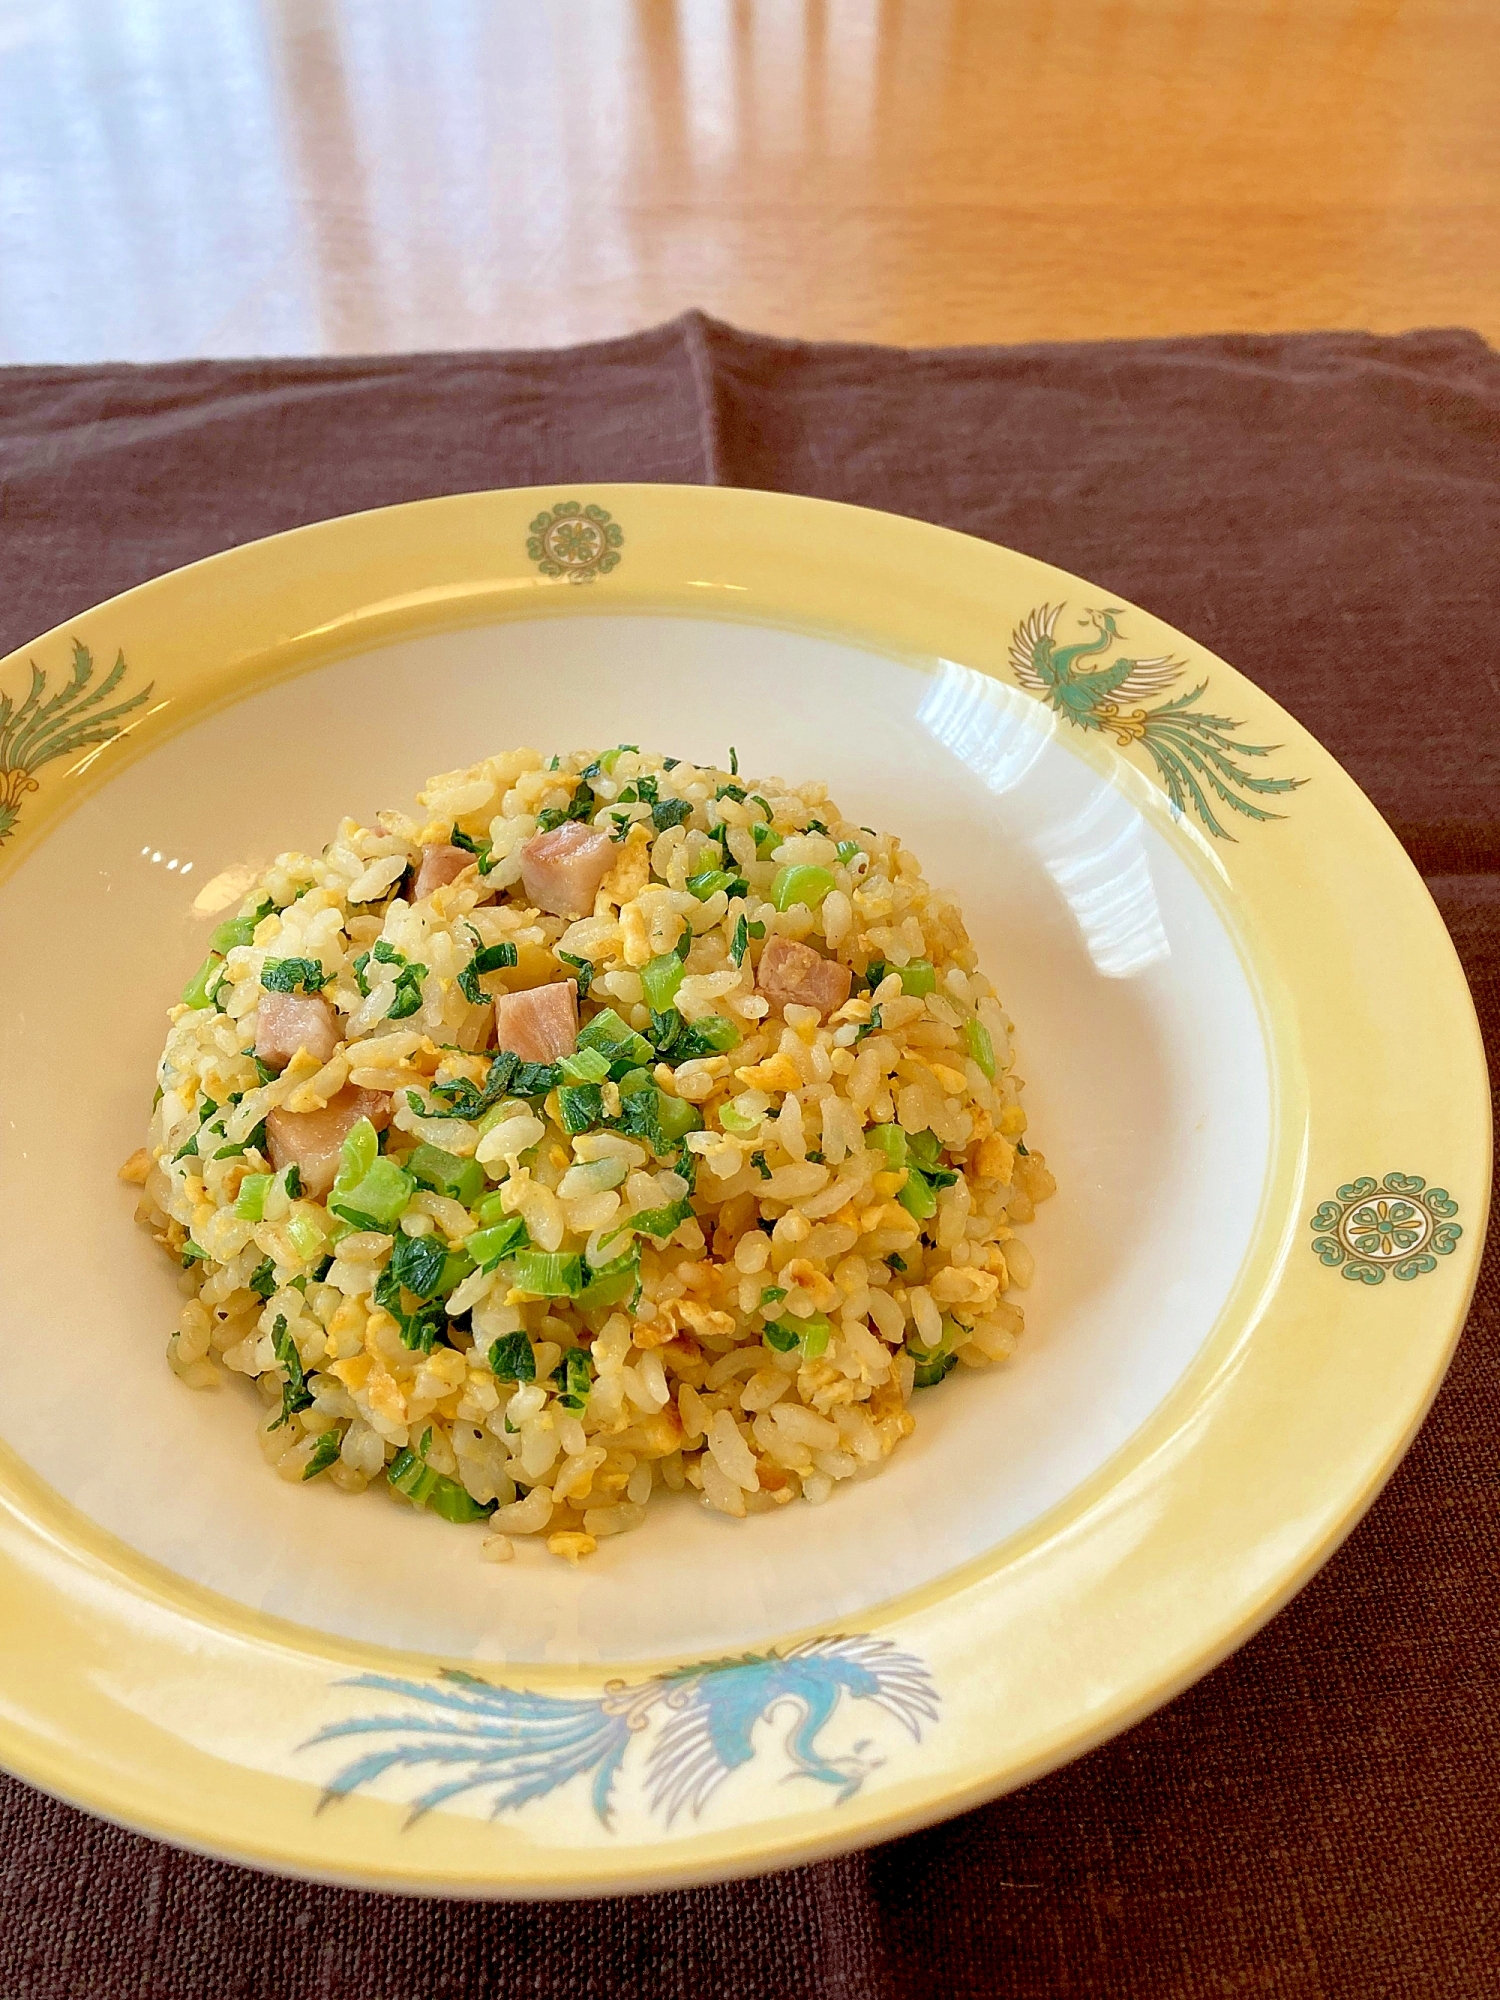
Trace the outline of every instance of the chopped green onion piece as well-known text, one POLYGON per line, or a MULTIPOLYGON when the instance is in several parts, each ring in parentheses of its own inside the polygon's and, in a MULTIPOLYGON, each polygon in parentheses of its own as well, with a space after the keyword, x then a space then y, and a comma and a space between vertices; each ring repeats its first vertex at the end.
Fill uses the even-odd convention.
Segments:
POLYGON ((768 1303, 773 1304, 782 1300, 788 1295, 785 1288, 771 1286, 763 1289, 760 1301, 761 1308, 765 1307, 768 1303))
POLYGON ((497 1189, 484 1196, 470 1211, 480 1228, 486 1228, 507 1220, 507 1212, 504 1205, 504 1189, 497 1189))
POLYGON ((632 1243, 630 1250, 623 1256, 594 1270, 589 1280, 575 1302, 580 1312, 587 1313, 606 1309, 629 1300, 639 1283, 640 1263, 639 1246, 632 1243))
MULTIPOLYGON (((732 896, 745 896, 748 892, 748 884, 741 878, 721 869, 711 869, 689 876, 684 885, 688 891, 701 902, 705 902, 722 889, 732 896)), ((830 878, 829 887, 833 886, 830 878)))
POLYGON ((241 1184, 234 1211, 238 1218, 258 1222, 263 1219, 265 1201, 273 1176, 269 1174, 253 1174, 246 1177, 241 1184))
POLYGON ((374 1164, 379 1154, 379 1140, 377 1131, 368 1118, 359 1120, 350 1130, 341 1145, 341 1163, 339 1179, 352 1183, 363 1178, 374 1164))
POLYGON ((916 1344, 908 1344, 907 1351, 915 1361, 914 1386, 923 1388, 938 1385, 957 1364, 957 1356, 942 1345, 929 1349, 916 1344))
POLYGON ((988 1079, 993 1080, 996 1073, 996 1064, 992 1038, 987 1028, 976 1018, 972 1018, 965 1023, 965 1036, 970 1056, 988 1079))
POLYGON ((640 976, 648 1006, 655 1012, 663 1012, 672 1006, 685 975, 683 960, 674 951, 654 958, 641 969, 640 976))
POLYGON ((181 1262, 184 1269, 188 1268, 193 1261, 208 1261, 208 1253, 190 1239, 184 1245, 181 1257, 181 1262))
POLYGON ((251 945, 256 927, 276 906, 266 898, 253 913, 223 923, 215 930, 210 941, 213 950, 226 955, 232 949, 251 945))
POLYGON ((519 1250, 530 1246, 525 1221, 519 1216, 511 1216, 477 1231, 466 1240, 464 1249, 476 1268, 488 1271, 519 1250))
POLYGON ((798 865, 781 869, 771 884, 771 898, 776 908, 783 912, 798 904, 817 910, 836 885, 833 877, 825 868, 809 865, 798 865))
POLYGON ((649 1065, 655 1062, 656 1052, 646 1040, 629 1027, 613 1009, 607 1007, 586 1024, 577 1037, 577 1048, 597 1048, 607 1055, 612 1063, 623 1059, 638 1065, 649 1065))
POLYGON ((513 1283, 522 1291, 540 1297, 573 1297, 582 1290, 585 1283, 583 1257, 577 1253, 545 1252, 528 1248, 516 1253, 512 1260, 513 1283))
POLYGON ((494 1511, 495 1502, 481 1503, 474 1500, 460 1483, 434 1472, 423 1463, 422 1459, 408 1448, 398 1453, 387 1471, 388 1482, 418 1505, 455 1524, 462 1524, 484 1520, 494 1511))
POLYGON ((686 1026, 672 1044, 673 1064, 717 1054, 726 1053, 736 1047, 741 1039, 740 1030, 729 1017, 709 1014, 686 1026))
POLYGON ((332 1211, 353 1222, 357 1228, 390 1229, 409 1205, 416 1188, 415 1177, 381 1156, 356 1184, 341 1188, 337 1182, 328 1204, 332 1211))
POLYGON ((410 1236, 403 1233, 397 1235, 388 1267, 400 1285, 423 1301, 439 1291, 448 1254, 445 1243, 437 1234, 410 1236))
POLYGON ((932 1186, 918 1169, 913 1168, 908 1171, 908 1178, 897 1194, 896 1199, 914 1219, 925 1221, 937 1212, 937 1198, 932 1186))
POLYGON ((832 1331, 831 1323, 822 1313, 814 1313, 804 1320, 790 1318, 768 1322, 763 1330, 765 1340, 778 1351, 785 1352, 800 1344, 805 1359, 814 1360, 826 1351, 832 1331))
POLYGON ((722 1128, 735 1136, 747 1136, 759 1129, 762 1120, 758 1117, 751 1116, 738 1111, 731 1102, 720 1107, 719 1117, 722 1128))
POLYGON ((907 1135, 897 1123, 875 1125, 865 1132, 866 1148, 882 1152, 886 1157, 889 1170, 898 1170, 907 1164, 908 1154, 907 1135))
POLYGON ((900 969, 903 995, 918 996, 934 992, 936 985, 936 974, 932 963, 925 959, 914 959, 900 969))
POLYGON ((191 1009, 197 1010, 206 1009, 213 1003, 209 993, 209 983, 225 961, 217 954, 211 952, 182 991, 182 1002, 191 1009))
POLYGON ((837 855, 840 863, 847 866, 862 851, 858 843, 851 840, 844 840, 836 844, 837 855))
POLYGON ((528 1335, 523 1331, 517 1331, 496 1340, 491 1345, 488 1358, 491 1371, 499 1379, 521 1382, 533 1382, 536 1375, 535 1353, 528 1335))
POLYGON ((325 1253, 326 1235, 311 1215, 304 1212, 291 1216, 286 1225, 286 1233, 304 1263, 314 1263, 325 1253))
POLYGON ((335 1426, 319 1436, 312 1454, 302 1473, 302 1481, 307 1481, 330 1469, 339 1457, 343 1433, 335 1426))
POLYGON ((459 1201, 466 1206, 481 1196, 485 1183, 483 1169, 477 1160, 458 1156, 441 1148, 425 1144, 417 1147, 406 1163, 407 1171, 420 1185, 459 1201))
POLYGON ((763 849, 778 846, 784 837, 770 822, 770 809, 764 800, 757 798, 756 802, 764 805, 768 816, 767 821, 754 823, 750 829, 759 857, 763 849))
POLYGON ((598 1083, 608 1078, 611 1067, 610 1058, 597 1048, 588 1047, 580 1050, 575 1054, 561 1058, 558 1066, 566 1082, 577 1084, 598 1083))
POLYGON ((665 1143, 661 1150, 665 1151, 692 1131, 702 1129, 703 1119, 697 1107, 686 1100, 659 1091, 656 1112, 658 1127, 665 1143))

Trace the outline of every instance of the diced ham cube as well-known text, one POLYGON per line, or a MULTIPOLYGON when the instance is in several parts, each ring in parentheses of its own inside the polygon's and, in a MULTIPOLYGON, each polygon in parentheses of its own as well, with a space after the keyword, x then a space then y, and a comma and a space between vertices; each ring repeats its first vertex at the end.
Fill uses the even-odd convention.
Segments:
POLYGON ((320 1065, 328 1060, 341 1039, 334 1010, 322 995, 264 992, 258 1007, 255 1054, 268 1064, 284 1065, 301 1049, 305 1049, 320 1065))
POLYGON ((421 851, 422 857, 413 888, 413 900, 420 900, 454 880, 464 869, 475 862, 474 855, 449 843, 424 846, 421 851))
POLYGON ((293 1113, 279 1107, 268 1113, 266 1121, 268 1152, 273 1167, 278 1171, 293 1163, 297 1164, 305 1194, 319 1198, 331 1188, 340 1166, 340 1149, 351 1128, 365 1117, 379 1130, 390 1124, 390 1094, 350 1086, 341 1091, 320 1111, 293 1113))
POLYGON ((613 864, 613 845, 608 834, 577 822, 571 822, 534 836, 521 847, 522 880, 526 896, 539 910, 576 920, 592 913, 596 891, 613 864))
POLYGON ((515 1052, 524 1062, 551 1063, 575 1050, 578 1030, 577 987, 574 981, 553 983, 517 993, 498 995, 494 1001, 498 1048, 515 1052))
POLYGON ((848 966, 824 957, 809 945, 777 935, 768 941, 757 968, 757 986, 776 1012, 782 1011, 788 1003, 815 1008, 825 1019, 849 998, 853 974, 848 966))

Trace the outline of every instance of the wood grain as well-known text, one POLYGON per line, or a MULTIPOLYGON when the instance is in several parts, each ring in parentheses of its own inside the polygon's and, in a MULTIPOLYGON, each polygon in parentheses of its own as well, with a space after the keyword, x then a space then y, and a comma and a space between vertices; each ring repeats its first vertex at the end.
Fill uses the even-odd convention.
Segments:
POLYGON ((1132 336, 1227 329, 1467 323, 1500 340, 1500 7, 1488 0, 703 0, 58 0, 47 8, 0 0, 0 359, 43 360, 559 344, 623 332, 695 306, 762 331, 916 344, 1132 336))

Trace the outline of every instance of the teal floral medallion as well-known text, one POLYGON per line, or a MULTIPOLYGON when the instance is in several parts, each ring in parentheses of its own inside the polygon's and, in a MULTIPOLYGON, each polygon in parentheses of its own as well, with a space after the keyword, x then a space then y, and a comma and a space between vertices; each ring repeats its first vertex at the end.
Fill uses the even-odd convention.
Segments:
POLYGON ((1186 663, 1168 656, 1108 657, 1123 638, 1116 621, 1123 613, 1117 609, 1084 610, 1077 623, 1091 636, 1059 644, 1058 627, 1065 605, 1037 607, 1013 632, 1009 658, 1018 683, 1041 698, 1076 729, 1113 735, 1122 748, 1138 745, 1152 761, 1174 808, 1181 814, 1192 811, 1213 837, 1234 839, 1216 813, 1224 809, 1258 823, 1283 818, 1256 800, 1297 790, 1307 780, 1261 774, 1237 760, 1266 758, 1280 746, 1244 744, 1235 734, 1243 724, 1195 706, 1209 686, 1206 680, 1171 700, 1146 708, 1144 701, 1169 690, 1186 672, 1186 663))
POLYGON ((324 1806, 393 1771, 425 1772, 429 1782, 410 1804, 411 1821, 465 1793, 486 1797, 492 1818, 585 1778, 592 1810, 602 1826, 613 1829, 615 1781, 633 1748, 641 1746, 646 1811, 669 1827, 684 1809, 694 1817, 733 1771, 775 1753, 758 1726, 782 1721, 781 1776, 822 1784, 836 1803, 849 1799, 884 1761, 866 1736, 841 1755, 819 1741, 838 1708, 847 1701, 885 1711, 914 1741, 939 1714, 937 1694, 925 1663, 887 1641, 867 1635, 839 1635, 774 1651, 694 1664, 638 1682, 610 1681, 601 1697, 566 1698, 500 1686, 467 1672, 447 1670, 436 1683, 368 1673, 340 1684, 396 1696, 399 1707, 329 1725, 302 1746, 306 1750, 338 1739, 363 1744, 363 1753, 328 1780, 324 1806))
POLYGON ((95 667, 90 651, 74 640, 72 675, 57 693, 49 695, 49 676, 32 662, 30 689, 19 702, 0 690, 0 845, 7 841, 15 829, 25 795, 39 788, 35 772, 55 760, 105 745, 123 732, 123 718, 150 699, 151 685, 110 706, 102 706, 126 678, 127 667, 122 653, 99 685, 93 686, 95 667))
POLYGON ((607 510, 595 504, 566 500, 539 514, 530 522, 527 554, 544 575, 582 585, 613 570, 620 563, 623 532, 607 510))
POLYGON ((1434 1269, 1437 1257, 1450 1255, 1462 1233, 1461 1226, 1447 1219, 1457 1214, 1458 1205, 1443 1188, 1429 1187, 1422 1177, 1389 1172, 1380 1183, 1368 1175, 1339 1188, 1335 1199, 1323 1202, 1311 1219, 1314 1251, 1325 1265, 1340 1268, 1343 1278, 1371 1286, 1381 1284, 1388 1273, 1406 1282, 1434 1269))

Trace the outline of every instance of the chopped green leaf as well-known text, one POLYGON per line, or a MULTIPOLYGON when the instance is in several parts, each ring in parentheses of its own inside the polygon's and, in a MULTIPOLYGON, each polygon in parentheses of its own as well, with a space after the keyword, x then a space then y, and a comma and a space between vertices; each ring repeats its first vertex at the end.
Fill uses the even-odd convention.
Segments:
POLYGON ((737 751, 735 747, 731 745, 729 754, 730 756, 730 770, 732 775, 738 775, 739 771, 739 767, 737 751))
POLYGON ((767 1163, 765 1152, 758 1151, 751 1154, 751 1163, 758 1171, 763 1179, 769 1180, 772 1176, 772 1171, 767 1163))
POLYGON ((580 998, 587 997, 594 977, 595 969, 591 961, 559 950, 556 955, 564 963, 572 967, 576 974, 580 998))
POLYGON ((532 1383, 536 1376, 535 1352, 529 1337, 524 1331, 517 1331, 496 1340, 491 1345, 488 1358, 491 1370, 498 1379, 532 1383))
POLYGON ((564 1131, 572 1136, 589 1130, 603 1122, 604 1112, 602 1088, 597 1082, 561 1086, 558 1091, 558 1115, 564 1131))
POLYGON ((870 1035, 881 1030, 883 1023, 881 1006, 877 1004, 872 1010, 869 1020, 857 1029, 854 1039, 856 1045, 870 1035))
POLYGON ((272 1330, 273 1350, 286 1378, 283 1384, 281 1414, 271 1428, 279 1428, 290 1422, 294 1415, 312 1406, 314 1398, 307 1386, 300 1354, 289 1332, 285 1316, 277 1315, 272 1330))
POLYGON ((566 808, 548 808, 537 817, 538 832, 549 832, 568 822, 588 820, 595 809, 597 802, 591 787, 587 782, 580 779, 566 808))
POLYGON ((737 784, 731 783, 718 788, 715 793, 715 801, 728 798, 737 803, 743 803, 747 797, 747 793, 743 787, 737 784))
POLYGON ((648 1236, 658 1241, 666 1241, 682 1223, 693 1218, 694 1211, 688 1198, 684 1197, 677 1201, 661 1207, 638 1212, 630 1217, 627 1223, 612 1233, 617 1236, 627 1230, 648 1236))
POLYGON ((307 1481, 330 1469, 339 1458, 343 1432, 335 1426, 319 1435, 311 1456, 302 1473, 302 1481, 307 1481))
POLYGON ((317 995, 329 981, 330 975, 325 973, 319 961, 304 956, 278 960, 266 959, 262 969, 260 982, 263 988, 268 991, 290 994, 299 990, 309 995, 317 995))
POLYGON ((789 1352, 798 1346, 799 1335, 788 1322, 770 1321, 763 1327, 763 1341, 776 1352, 789 1352))
POLYGON ((787 1352, 800 1344, 805 1360, 815 1360, 826 1351, 832 1332, 831 1322, 822 1313, 815 1313, 803 1319, 788 1318, 767 1323, 763 1334, 778 1351, 787 1352))
POLYGON ((787 1295, 787 1289, 773 1286, 764 1288, 761 1295, 760 1305, 763 1309, 767 1304, 774 1304, 784 1299, 787 1295))
POLYGON ((886 1261, 890 1266, 901 1274, 905 1274, 908 1268, 905 1260, 892 1251, 887 1256, 886 1261))
POLYGON ((690 801, 678 799, 660 800, 652 805, 651 816, 653 827, 659 832, 684 823, 690 818, 694 808, 690 801))
POLYGON ((1016 1139, 1016 1150, 1018 1155, 1024 1157, 1029 1157, 1029 1150, 1022 1139, 1016 1139))
POLYGON ((389 1268, 399 1283, 419 1299, 425 1300, 439 1291, 448 1254, 445 1243, 437 1234, 414 1236, 397 1233, 389 1268))
POLYGON ((558 1086, 561 1074, 558 1064, 518 1062, 513 1073, 510 1087, 516 1095, 524 1097, 543 1096, 558 1086))
POLYGON ((580 1346, 565 1351, 550 1380, 558 1390, 558 1401, 564 1408, 579 1414, 585 1409, 595 1373, 593 1362, 587 1350, 580 1346))
POLYGON ((273 1259, 266 1257, 257 1266, 249 1278, 249 1288, 264 1300, 269 1300, 276 1290, 273 1259))
POLYGON ((479 978, 493 971, 515 967, 518 962, 517 946, 512 942, 506 941, 495 945, 480 948, 458 974, 458 984, 465 997, 473 1004, 483 1004, 489 997, 478 985, 479 978))
MULTIPOLYGON (((430 1095, 442 1101, 424 1112, 428 1118, 447 1118, 477 1121, 500 1100, 510 1088, 520 1061, 512 1051, 502 1050, 493 1057, 485 1084, 481 1088, 464 1078, 432 1086, 430 1095)), ((416 1094, 408 1091, 409 1103, 416 1094)), ((421 1111, 419 1101, 412 1108, 421 1111)))

